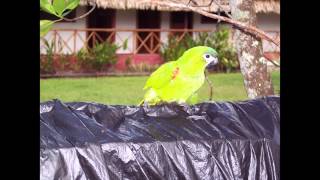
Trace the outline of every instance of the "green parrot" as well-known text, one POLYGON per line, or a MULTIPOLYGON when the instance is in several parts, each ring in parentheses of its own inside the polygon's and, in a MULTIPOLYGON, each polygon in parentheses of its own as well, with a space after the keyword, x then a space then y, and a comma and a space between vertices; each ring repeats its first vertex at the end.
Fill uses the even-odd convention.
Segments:
POLYGON ((162 65, 155 71, 151 74, 146 83, 143 89, 146 90, 143 100, 138 105, 146 104, 150 105, 154 105, 165 102, 168 103, 175 102, 181 104, 187 103, 189 104, 193 104, 197 103, 197 91, 204 83, 205 79, 205 75, 204 73, 206 68, 210 68, 218 63, 217 52, 212 48, 204 46, 197 46, 187 50, 178 60, 169 62, 162 65))

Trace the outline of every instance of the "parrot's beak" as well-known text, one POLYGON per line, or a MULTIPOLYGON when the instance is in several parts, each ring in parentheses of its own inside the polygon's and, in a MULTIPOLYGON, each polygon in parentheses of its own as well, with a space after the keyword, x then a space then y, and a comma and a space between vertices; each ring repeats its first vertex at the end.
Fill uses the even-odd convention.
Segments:
POLYGON ((218 60, 216 57, 216 59, 210 62, 206 67, 206 69, 212 69, 217 63, 218 65, 218 60))

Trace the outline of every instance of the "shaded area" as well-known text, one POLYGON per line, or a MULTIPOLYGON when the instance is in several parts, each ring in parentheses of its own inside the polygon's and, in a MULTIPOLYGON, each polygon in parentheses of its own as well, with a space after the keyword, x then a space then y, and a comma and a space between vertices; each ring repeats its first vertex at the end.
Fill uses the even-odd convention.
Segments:
POLYGON ((82 102, 64 103, 58 100, 41 103, 40 108, 40 145, 41 149, 40 166, 40 179, 143 179, 279 179, 280 117, 280 97, 271 96, 259 99, 237 102, 203 103, 193 106, 181 106, 170 104, 148 107, 124 106, 120 105, 116 106, 82 102))

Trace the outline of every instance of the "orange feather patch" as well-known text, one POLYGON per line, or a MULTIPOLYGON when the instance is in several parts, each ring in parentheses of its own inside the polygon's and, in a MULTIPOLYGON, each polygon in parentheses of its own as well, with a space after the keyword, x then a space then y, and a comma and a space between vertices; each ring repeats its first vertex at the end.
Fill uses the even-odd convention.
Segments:
POLYGON ((174 80, 177 76, 179 73, 179 67, 177 67, 173 72, 172 76, 172 80, 174 80))

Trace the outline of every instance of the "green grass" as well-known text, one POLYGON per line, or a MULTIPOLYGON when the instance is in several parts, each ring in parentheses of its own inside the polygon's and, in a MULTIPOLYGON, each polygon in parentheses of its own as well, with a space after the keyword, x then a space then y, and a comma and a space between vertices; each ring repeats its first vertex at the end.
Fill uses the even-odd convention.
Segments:
MULTIPOLYGON (((55 99, 59 99, 65 102, 79 101, 94 102, 113 105, 117 104, 130 105, 136 105, 142 98, 144 93, 142 89, 148 77, 101 77, 99 78, 79 78, 43 79, 40 80, 40 98, 41 102, 55 99)), ((244 88, 242 75, 239 73, 232 73, 230 74, 211 74, 209 77, 212 82, 214 87, 213 94, 213 99, 216 101, 234 101, 248 99, 244 88)), ((280 87, 280 72, 272 72, 272 78, 276 95, 279 93, 280 87)), ((201 88, 199 93, 201 102, 207 100, 209 95, 209 90, 206 82, 205 85, 201 88)))

